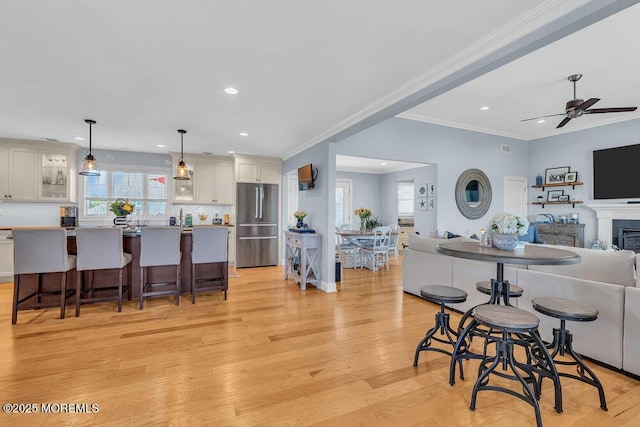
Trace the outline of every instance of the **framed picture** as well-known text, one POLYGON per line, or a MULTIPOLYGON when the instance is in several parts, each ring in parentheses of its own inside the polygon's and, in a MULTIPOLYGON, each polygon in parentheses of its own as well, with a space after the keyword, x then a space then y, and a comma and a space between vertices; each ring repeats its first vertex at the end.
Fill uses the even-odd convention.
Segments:
POLYGON ((430 211, 435 209, 435 198, 431 197, 428 197, 427 200, 427 210, 429 210, 430 211))
POLYGON ((560 202, 568 202, 569 200, 569 195, 560 195, 557 200, 560 202))
POLYGON ((435 195, 435 184, 430 183, 428 184, 427 185, 427 197, 434 197, 435 195))
POLYGON ((427 199, 424 197, 418 197, 417 202, 417 210, 427 210, 427 199))
POLYGON ((565 174, 569 173, 570 167, 561 167, 549 168, 545 170, 545 184, 561 183, 565 183, 565 174))
POLYGON ((548 193, 547 197, 547 201, 550 202, 559 201, 559 197, 564 195, 564 190, 549 190, 548 193))
POLYGON ((419 184, 417 188, 418 196, 419 197, 426 197, 427 195, 428 184, 419 184))
POLYGON ((577 172, 569 172, 565 174, 565 178, 564 182, 567 183, 572 183, 577 181, 577 172))

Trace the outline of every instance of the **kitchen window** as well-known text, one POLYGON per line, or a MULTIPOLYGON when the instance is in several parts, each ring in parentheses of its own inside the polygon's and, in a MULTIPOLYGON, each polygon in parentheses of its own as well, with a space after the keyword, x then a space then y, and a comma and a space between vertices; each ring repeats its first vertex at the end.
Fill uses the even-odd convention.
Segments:
POLYGON ((397 182, 397 213, 399 218, 413 218, 414 214, 414 182, 397 182))
POLYGON ((84 187, 84 217, 97 219, 104 218, 111 218, 114 214, 108 208, 111 203, 117 199, 127 199, 135 205, 135 212, 131 214, 135 219, 162 218, 168 216, 168 194, 167 185, 170 185, 170 178, 167 173, 149 170, 139 170, 103 169, 100 176, 92 176, 86 177, 84 187))

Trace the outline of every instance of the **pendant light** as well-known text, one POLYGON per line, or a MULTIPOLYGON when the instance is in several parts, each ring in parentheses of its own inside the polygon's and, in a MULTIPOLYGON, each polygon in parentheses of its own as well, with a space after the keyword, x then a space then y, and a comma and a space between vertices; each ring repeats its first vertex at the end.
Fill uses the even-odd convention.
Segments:
POLYGON ((176 131, 181 134, 181 153, 179 162, 176 169, 176 174, 174 177, 175 180, 190 180, 189 173, 186 163, 184 162, 183 147, 183 135, 188 131, 180 129, 176 131))
POLYGON ((89 176, 100 176, 100 170, 98 166, 92 153, 92 125, 96 124, 96 120, 86 119, 85 121, 89 126, 89 153, 87 154, 79 172, 80 175, 89 176))

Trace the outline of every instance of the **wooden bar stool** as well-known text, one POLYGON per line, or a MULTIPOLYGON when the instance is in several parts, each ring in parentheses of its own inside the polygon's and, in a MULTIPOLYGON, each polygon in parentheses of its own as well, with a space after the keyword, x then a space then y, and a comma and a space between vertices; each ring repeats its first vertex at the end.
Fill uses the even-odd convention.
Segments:
MULTIPOLYGON (((511 298, 517 298, 522 296, 524 292, 524 289, 516 285, 511 284, 507 281, 500 282, 494 279, 486 281, 481 281, 476 283, 476 290, 491 297, 486 304, 500 304, 502 302, 507 301, 511 298), (508 291, 508 298, 504 298, 508 291)), ((458 331, 463 330, 467 321, 473 310, 473 308, 464 313, 461 319, 458 327, 458 331)), ((473 333, 472 336, 480 334, 473 333)))
POLYGON ((228 236, 229 232, 226 227, 197 226, 193 228, 192 245, 192 251, 191 255, 192 261, 191 287, 192 297, 192 304, 195 303, 196 292, 219 290, 224 291, 224 300, 227 300, 228 280, 228 236), (218 263, 220 268, 212 276, 204 277, 197 277, 197 266, 203 264, 211 264, 218 263), (197 287, 201 283, 206 283, 209 285, 197 287))
MULTIPOLYGON (((449 318, 449 314, 445 312, 445 304, 450 303, 461 303, 466 301, 467 293, 460 289, 451 286, 429 285, 420 288, 421 297, 426 300, 440 305, 440 310, 435 316, 435 324, 432 328, 428 330, 425 336, 420 342, 417 347, 415 353, 413 366, 417 368, 419 355, 421 351, 433 351, 443 353, 452 356, 451 352, 435 347, 431 346, 433 340, 450 345, 454 347, 459 334, 450 327, 449 318), (438 331, 440 336, 446 336, 446 340, 435 336, 438 331)), ((462 372, 462 365, 460 359, 460 368, 462 372)))
POLYGON ((142 310, 144 305, 144 298, 148 297, 170 295, 175 295, 175 305, 179 305, 180 301, 181 287, 181 257, 180 244, 181 232, 179 227, 146 227, 141 229, 140 280, 139 309, 142 310), (170 281, 147 283, 145 275, 149 267, 156 267, 159 266, 175 266, 176 270, 176 281, 170 281), (166 288, 161 290, 153 290, 159 287, 166 288))
POLYGON ((122 301, 123 293, 126 289, 128 299, 131 300, 131 267, 132 255, 123 252, 123 239, 122 228, 78 228, 75 230, 77 247, 76 306, 76 317, 80 316, 80 304, 107 301, 117 301, 117 311, 122 312, 122 301), (111 270, 118 269, 118 281, 116 285, 111 284, 107 286, 97 286, 94 282, 93 270, 111 270), (94 292, 111 291, 117 290, 117 294, 98 297, 94 296, 94 292), (123 271, 128 265, 127 285, 123 285, 123 271), (89 280, 85 287, 83 281, 83 271, 88 271, 89 280))
POLYGON ((557 297, 540 297, 532 300, 533 307, 536 311, 554 318, 560 319, 560 328, 553 328, 553 342, 546 347, 551 350, 551 356, 557 365, 577 366, 577 375, 560 372, 558 376, 572 378, 593 386, 598 389, 601 409, 608 411, 603 387, 600 381, 590 368, 585 365, 580 356, 572 348, 573 335, 565 326, 567 320, 572 321, 586 322, 596 320, 599 313, 597 309, 593 306, 569 299, 557 297), (572 362, 555 358, 559 354, 562 356, 569 355, 573 360, 572 362))
POLYGON ((75 289, 67 289, 69 281, 68 272, 76 268, 76 257, 68 255, 67 248, 67 233, 65 228, 52 228, 50 229, 32 229, 12 230, 12 236, 14 243, 14 290, 12 310, 12 324, 17 324, 17 316, 20 305, 33 298, 37 299, 35 303, 29 304, 27 308, 60 307, 60 319, 64 319, 67 299, 76 294, 75 289), (43 274, 58 272, 61 276, 60 289, 47 291, 43 289, 43 274), (35 291, 21 296, 22 275, 36 274, 35 291), (59 303, 48 301, 42 302, 42 295, 60 295, 59 303))
MULTIPOLYGON (((478 377, 474 385, 469 409, 475 410, 478 391, 488 390, 502 392, 520 398, 534 407, 537 426, 542 427, 542 422, 538 400, 540 396, 541 381, 535 377, 547 377, 553 379, 555 392, 555 408, 558 413, 562 412, 562 394, 558 374, 552 359, 541 340, 537 331, 539 320, 533 313, 511 306, 492 304, 484 304, 473 309, 473 319, 460 336, 459 341, 463 338, 468 331, 478 325, 482 325, 494 331, 499 331, 501 336, 485 335, 485 348, 484 357, 480 364, 478 377), (521 384, 523 392, 519 393, 506 387, 494 385, 489 385, 491 374, 507 379, 517 381, 521 384), (517 344, 522 346, 526 352, 527 363, 518 362, 514 355, 514 348, 517 344), (490 343, 495 344, 495 355, 488 356, 486 350, 490 343), (536 353, 537 357, 530 357, 536 353)), ((457 353, 455 348, 451 364, 454 370, 457 353)))

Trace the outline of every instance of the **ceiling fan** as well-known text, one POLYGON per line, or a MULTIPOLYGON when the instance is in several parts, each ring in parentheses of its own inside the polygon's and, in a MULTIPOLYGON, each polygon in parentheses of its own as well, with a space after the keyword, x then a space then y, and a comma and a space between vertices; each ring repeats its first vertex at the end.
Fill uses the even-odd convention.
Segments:
POLYGON ((568 80, 573 83, 573 99, 567 102, 564 113, 550 115, 532 118, 521 120, 522 122, 556 116, 565 116, 565 118, 560 122, 556 128, 560 128, 564 126, 572 119, 577 118, 585 114, 607 113, 622 112, 628 112, 635 111, 637 107, 602 108, 591 109, 589 108, 600 100, 599 98, 591 98, 585 101, 582 99, 578 99, 576 93, 576 82, 583 76, 580 74, 569 75, 568 80))

